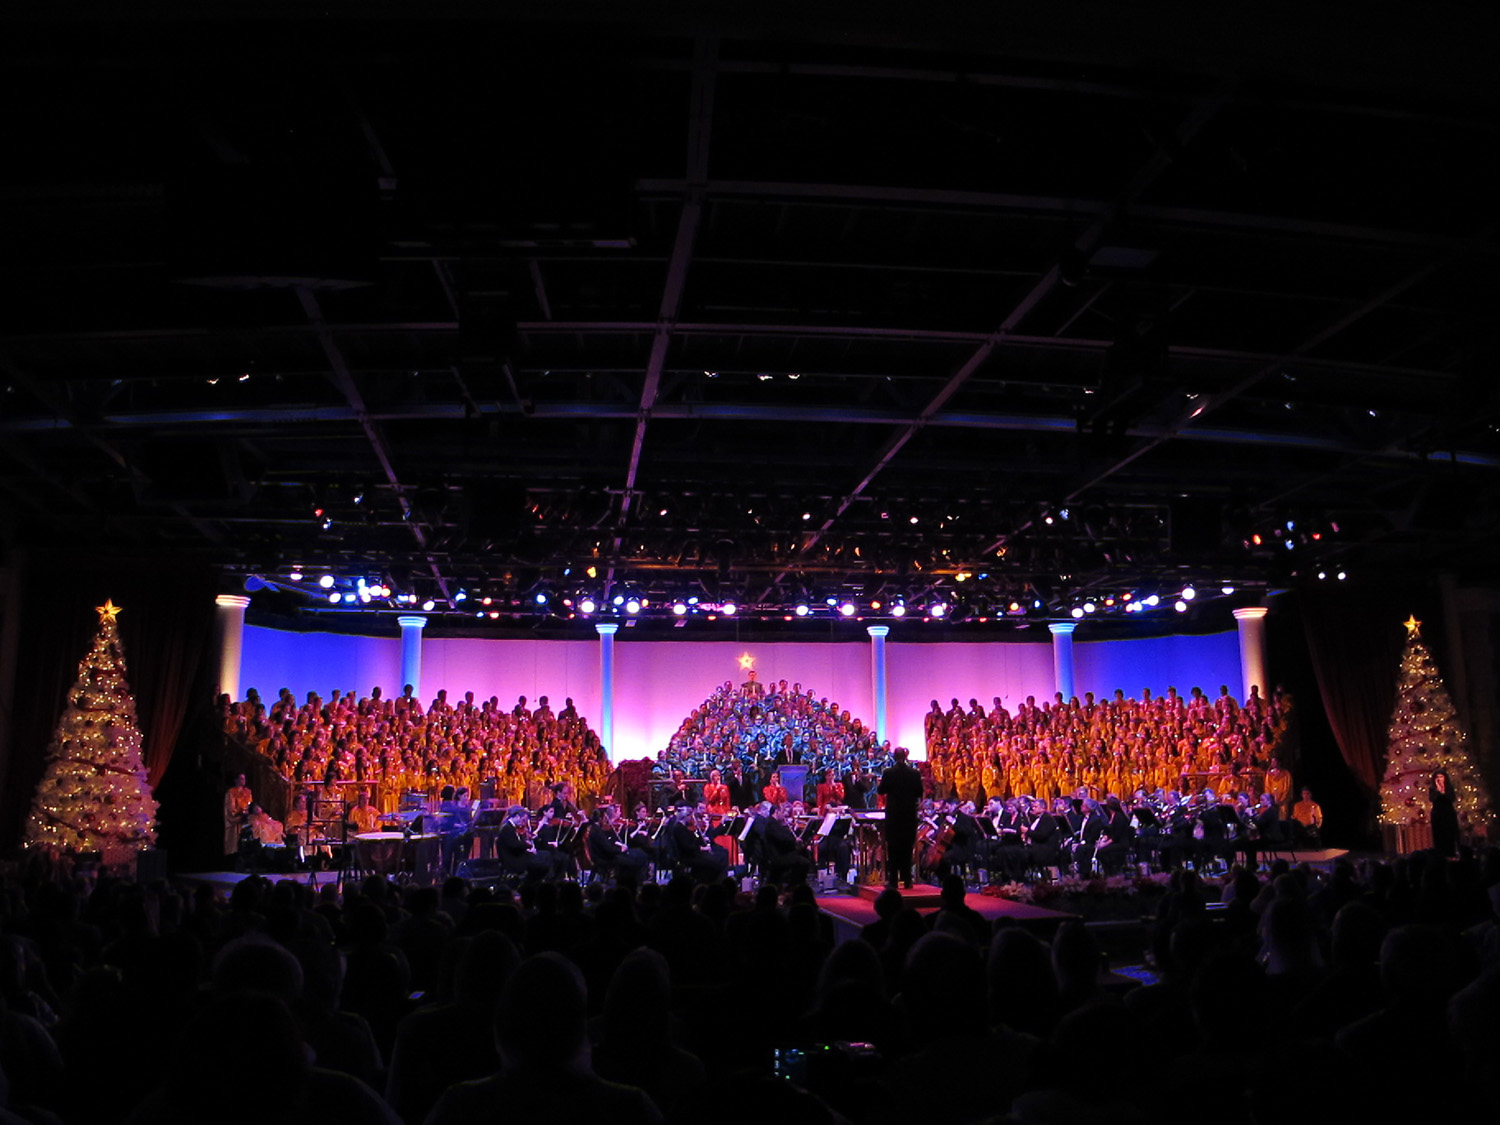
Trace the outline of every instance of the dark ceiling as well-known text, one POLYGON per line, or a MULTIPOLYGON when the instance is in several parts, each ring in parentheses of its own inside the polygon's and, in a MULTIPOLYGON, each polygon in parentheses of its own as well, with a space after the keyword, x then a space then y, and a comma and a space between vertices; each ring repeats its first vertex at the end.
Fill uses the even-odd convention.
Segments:
MULTIPOLYGON (((627 5, 542 5, 545 16, 501 17, 483 5, 431 3, 418 21, 377 5, 307 19, 271 4, 236 18, 165 4, 125 21, 9 17, 0 49, 0 238, 6 297, 0 352, 0 516, 6 545, 165 552, 284 589, 331 572, 444 605, 463 591, 503 615, 537 612, 531 595, 639 591, 656 607, 689 595, 779 617, 799 598, 854 597, 861 606, 938 597, 969 618, 1068 613, 1075 602, 1231 584, 1245 597, 1343 572, 1362 580, 1492 576, 1500 554, 1495 40, 1460 6, 1261 6, 1253 24, 1166 3, 1126 16, 1119 5, 1069 2, 1034 11, 936 4, 905 24, 868 5, 815 25, 790 4, 729 17, 714 5, 658 6, 649 25, 627 5)), ((279 613, 333 613, 326 597, 266 596, 279 613)))

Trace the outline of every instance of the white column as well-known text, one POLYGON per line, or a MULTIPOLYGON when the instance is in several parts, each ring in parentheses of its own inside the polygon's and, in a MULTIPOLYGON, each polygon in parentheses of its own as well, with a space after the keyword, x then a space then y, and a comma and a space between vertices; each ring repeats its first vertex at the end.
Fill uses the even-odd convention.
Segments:
POLYGON ((1077 626, 1077 622, 1050 622, 1048 627, 1053 637, 1053 655, 1055 691, 1061 693, 1064 703, 1070 701, 1076 693, 1074 689, 1074 667, 1073 634, 1077 626))
POLYGON ((1265 673, 1266 653, 1264 621, 1268 608, 1261 606, 1234 608, 1233 615, 1237 622, 1242 674, 1242 700, 1249 698, 1252 686, 1258 686, 1263 700, 1270 697, 1265 673))
POLYGON ((619 626, 616 622, 597 622, 595 626, 601 642, 600 653, 601 703, 600 738, 607 756, 614 762, 613 682, 614 678, 614 642, 619 626))
POLYGON ((227 694, 237 702, 240 698, 244 616, 251 599, 243 595, 221 594, 216 597, 215 602, 217 608, 215 628, 219 657, 218 694, 227 694))
POLYGON ((424 628, 428 621, 427 617, 403 615, 396 619, 402 631, 401 669, 402 683, 392 694, 393 699, 403 693, 405 684, 413 686, 413 698, 421 699, 422 636, 424 628))
POLYGON ((875 738, 877 745, 887 738, 887 687, 886 638, 890 631, 889 625, 869 625, 866 630, 871 639, 871 667, 874 708, 875 738))

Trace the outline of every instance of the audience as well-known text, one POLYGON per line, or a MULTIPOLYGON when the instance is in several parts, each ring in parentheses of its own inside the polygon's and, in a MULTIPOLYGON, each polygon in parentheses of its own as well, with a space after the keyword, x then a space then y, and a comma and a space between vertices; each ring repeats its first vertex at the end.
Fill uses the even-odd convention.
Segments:
POLYGON ((1285 1116, 1287 1100, 1339 1091, 1349 1112, 1430 1110, 1431 1076, 1440 1075, 1445 1099, 1494 1112, 1500 850, 1448 861, 1423 855, 1321 871, 1279 863, 1271 879, 1241 869, 1216 882, 1186 872, 1156 909, 1154 983, 1111 975, 1092 930, 1069 922, 1052 933, 980 920, 954 896, 926 919, 894 896, 879 902, 881 919, 836 945, 808 890, 743 892, 735 884, 556 887, 397 887, 376 878, 330 890, 246 877, 229 896, 52 871, 30 856, 5 876, 0 929, 0 1121, 97 1125, 163 1120, 425 1122, 532 1119, 546 1112, 627 1122, 679 1121, 705 1112, 898 1125, 937 1109, 949 1123, 1153 1116, 1168 1106, 1208 1105, 1237 1122, 1285 1116))

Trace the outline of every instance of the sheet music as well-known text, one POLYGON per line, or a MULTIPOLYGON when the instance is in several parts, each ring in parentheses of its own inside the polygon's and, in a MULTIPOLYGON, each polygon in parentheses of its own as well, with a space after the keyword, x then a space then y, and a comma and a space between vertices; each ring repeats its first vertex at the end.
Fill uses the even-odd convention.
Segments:
POLYGON ((832 832, 834 824, 839 818, 839 814, 830 812, 825 815, 815 834, 817 838, 823 838, 828 836, 832 832))

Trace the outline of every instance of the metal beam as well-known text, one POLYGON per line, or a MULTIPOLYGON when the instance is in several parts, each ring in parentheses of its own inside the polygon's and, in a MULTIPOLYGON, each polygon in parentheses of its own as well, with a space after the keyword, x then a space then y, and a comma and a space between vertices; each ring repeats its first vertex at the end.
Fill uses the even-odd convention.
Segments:
MULTIPOLYGON (((814 549, 836 520, 863 493, 924 424, 953 397, 989 357, 1001 339, 1014 332, 1041 301, 1062 281, 1063 263, 1061 259, 1053 264, 1002 320, 998 328, 959 367, 912 423, 888 442, 871 469, 841 502, 834 516, 805 540, 800 552, 804 555, 814 549)), ((1085 261, 1119 217, 1172 165, 1172 154, 1159 148, 1127 180, 1118 198, 1095 217, 1073 242, 1074 255, 1085 261)), ((1207 97, 1198 102, 1173 134, 1176 147, 1186 148, 1223 105, 1236 84, 1226 81, 1207 97)))
MULTIPOLYGON (((694 45, 683 200, 647 361, 616 526, 615 555, 619 553, 621 535, 627 523, 637 484, 649 421, 659 394, 662 375, 701 220, 711 134, 718 47, 717 39, 706 36, 698 38, 694 45)), ((607 598, 614 576, 612 566, 606 576, 604 591, 607 598)))
MULTIPOLYGON (((325 320, 315 294, 305 286, 299 286, 295 293, 328 362, 332 381, 344 396, 366 437, 388 483, 393 490, 417 545, 425 553, 428 549, 428 542, 396 470, 388 444, 378 424, 370 416, 362 394, 343 354, 325 320)), ((434 559, 428 554, 427 562, 445 599, 450 597, 447 582, 434 559)))
MULTIPOLYGON (((966 209, 1068 218, 1096 219, 1112 212, 1118 203, 1092 198, 880 185, 715 179, 703 185, 708 198, 771 199, 881 208, 900 207, 940 210, 966 209)), ((1475 243, 1461 237, 1300 218, 1134 201, 1131 205, 1131 218, 1179 226, 1236 232, 1320 238, 1336 242, 1415 249, 1431 252, 1462 251, 1475 257, 1500 255, 1500 244, 1489 242, 1475 243)), ((641 178, 635 185, 642 196, 679 196, 685 189, 684 181, 667 178, 641 178)))

